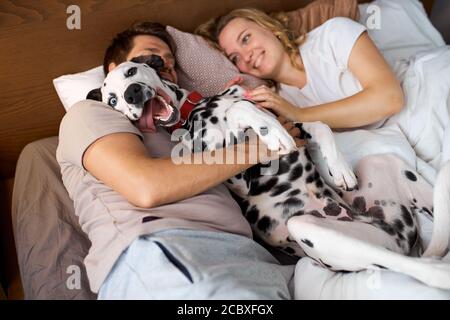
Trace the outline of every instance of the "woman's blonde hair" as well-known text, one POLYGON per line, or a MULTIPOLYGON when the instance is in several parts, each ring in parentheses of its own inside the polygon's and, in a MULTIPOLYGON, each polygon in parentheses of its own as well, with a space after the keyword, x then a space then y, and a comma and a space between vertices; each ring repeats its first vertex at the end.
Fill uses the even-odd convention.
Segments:
POLYGON ((287 15, 277 14, 272 17, 257 9, 251 8, 243 8, 241 9, 236 9, 225 15, 214 18, 199 26, 195 31, 195 33, 203 37, 214 47, 221 51, 223 51, 218 44, 218 38, 221 32, 229 22, 236 18, 243 18, 249 20, 270 31, 275 35, 282 44, 289 56, 293 66, 301 70, 301 66, 296 63, 296 58, 299 54, 299 50, 298 47, 305 41, 306 37, 305 35, 295 38, 294 33, 286 27, 288 24, 287 15))

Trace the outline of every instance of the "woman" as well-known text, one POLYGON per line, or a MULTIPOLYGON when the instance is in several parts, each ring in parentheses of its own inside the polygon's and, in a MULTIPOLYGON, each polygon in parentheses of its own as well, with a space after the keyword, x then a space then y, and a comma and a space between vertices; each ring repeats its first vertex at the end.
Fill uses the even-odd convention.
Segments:
MULTIPOLYGON (((210 21, 199 27, 196 32, 209 40, 223 51, 241 72, 273 81, 277 84, 277 93, 265 86, 247 91, 247 97, 258 102, 263 107, 271 110, 291 121, 306 122, 320 121, 335 129, 346 129, 367 126, 380 126, 385 119, 399 112, 403 106, 403 93, 399 82, 367 34, 365 27, 351 20, 344 18, 334 18, 295 41, 289 37, 289 33, 280 22, 255 9, 237 9, 226 15, 210 21)), ((429 287, 401 274, 389 270, 365 271, 345 273, 335 273, 317 266, 310 258, 303 258, 296 266, 296 275, 308 274, 308 277, 296 276, 295 298, 358 299, 418 299, 414 293, 420 292, 420 299, 449 299, 450 292, 429 287)), ((230 83, 240 83, 242 79, 237 78, 230 83)))
MULTIPOLYGON (((403 92, 397 79, 369 37, 364 26, 346 18, 337 18, 331 19, 305 36, 299 38, 294 41, 280 22, 255 9, 237 9, 226 15, 210 21, 199 27, 196 32, 217 45, 237 67, 242 72, 258 77, 275 81, 278 85, 278 94, 266 86, 262 86, 248 92, 246 97, 258 102, 263 107, 270 109, 292 121, 307 122, 320 121, 336 129, 352 128, 370 125, 380 125, 385 119, 401 110, 403 106, 403 92)), ((239 83, 240 79, 235 79, 233 83, 239 83)))

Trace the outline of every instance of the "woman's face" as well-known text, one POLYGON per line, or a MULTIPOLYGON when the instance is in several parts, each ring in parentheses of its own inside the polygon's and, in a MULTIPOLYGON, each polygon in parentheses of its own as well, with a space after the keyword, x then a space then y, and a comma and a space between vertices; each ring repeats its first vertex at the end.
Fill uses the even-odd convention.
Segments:
POLYGON ((237 67, 241 72, 253 75, 260 78, 273 79, 279 70, 284 58, 286 54, 283 46, 271 31, 264 28, 252 21, 242 18, 235 18, 224 27, 219 35, 219 44, 227 56, 237 67))

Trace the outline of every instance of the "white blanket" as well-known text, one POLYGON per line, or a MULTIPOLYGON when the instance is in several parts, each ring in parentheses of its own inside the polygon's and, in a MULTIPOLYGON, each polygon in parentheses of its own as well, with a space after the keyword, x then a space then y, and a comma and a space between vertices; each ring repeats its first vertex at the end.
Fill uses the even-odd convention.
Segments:
MULTIPOLYGON (((438 171, 445 161, 450 159, 450 46, 445 46, 442 38, 425 15, 422 5, 417 0, 377 0, 370 3, 380 6, 384 26, 394 26, 378 30, 369 30, 369 34, 394 69, 402 84, 406 100, 405 108, 397 115, 390 118, 381 128, 369 130, 359 130, 335 133, 337 144, 347 160, 354 166, 363 157, 371 154, 392 153, 403 159, 433 185, 438 171), (394 30, 401 28, 397 35, 394 30), (417 37, 408 40, 412 35, 417 37)), ((295 279, 295 299, 450 299, 450 292, 428 287, 410 277, 387 270, 373 270, 345 273, 336 273, 318 266, 309 258, 303 258, 296 264, 295 279)), ((425 216, 419 216, 420 232, 425 244, 431 236, 432 222, 425 216)), ((366 10, 369 5, 360 5, 361 23, 365 22, 368 16, 366 10)), ((450 262, 450 252, 446 259, 450 262)))

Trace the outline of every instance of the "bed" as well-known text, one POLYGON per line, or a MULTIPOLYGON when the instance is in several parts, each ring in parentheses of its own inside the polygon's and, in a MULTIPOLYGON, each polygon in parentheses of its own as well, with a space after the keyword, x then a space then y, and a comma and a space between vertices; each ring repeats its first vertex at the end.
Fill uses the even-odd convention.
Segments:
MULTIPOLYGON (((1 37, 7 48, 3 52, 19 47, 32 47, 33 51, 17 49, 15 57, 4 57, 6 67, 2 81, 3 110, 0 146, 1 175, 6 178, 14 176, 14 190, 12 198, 12 220, 15 244, 25 299, 96 299, 95 295, 90 291, 83 265, 83 259, 90 246, 89 240, 81 230, 75 215, 72 203, 62 183, 59 168, 55 158, 59 122, 65 111, 52 86, 52 81, 63 75, 72 74, 98 66, 102 58, 103 51, 112 35, 128 26, 133 20, 154 19, 185 31, 192 31, 200 21, 204 21, 212 15, 224 13, 235 7, 254 6, 269 12, 293 10, 312 1, 239 1, 213 2, 200 0, 190 1, 129 1, 125 4, 118 1, 106 2, 98 1, 79 1, 82 14, 81 30, 67 30, 66 19, 69 15, 63 2, 49 0, 45 5, 31 4, 20 9, 10 2, 0 5, 0 11, 5 18, 5 32, 1 31, 1 37), (174 11, 183 13, 182 20, 174 11)), ((403 120, 404 126, 393 123, 386 127, 369 130, 336 134, 337 141, 349 161, 353 164, 364 155, 380 152, 396 153, 433 183, 437 171, 447 152, 441 144, 431 151, 424 147, 426 141, 413 141, 406 133, 410 118, 403 120)), ((402 34, 395 35, 404 40, 404 45, 398 47, 398 40, 391 33, 389 41, 381 29, 369 33, 399 75, 404 76, 407 70, 399 61, 405 61, 419 52, 433 52, 438 59, 448 59, 439 49, 445 45, 442 38, 428 20, 420 2, 413 1, 412 5, 399 0, 397 6, 382 12, 401 13, 406 22, 420 30, 413 39, 405 39, 402 34)), ((360 4, 359 9, 361 23, 365 23, 368 17, 368 4, 360 4)), ((295 264, 293 260, 274 251, 274 255, 284 264, 295 264)), ((439 134, 445 136, 448 123, 441 123, 439 134)), ((384 6, 388 2, 377 0, 377 5, 384 6)), ((428 139, 435 137, 435 131, 430 131, 428 139)), ((428 55, 416 61, 429 61, 428 55)))

